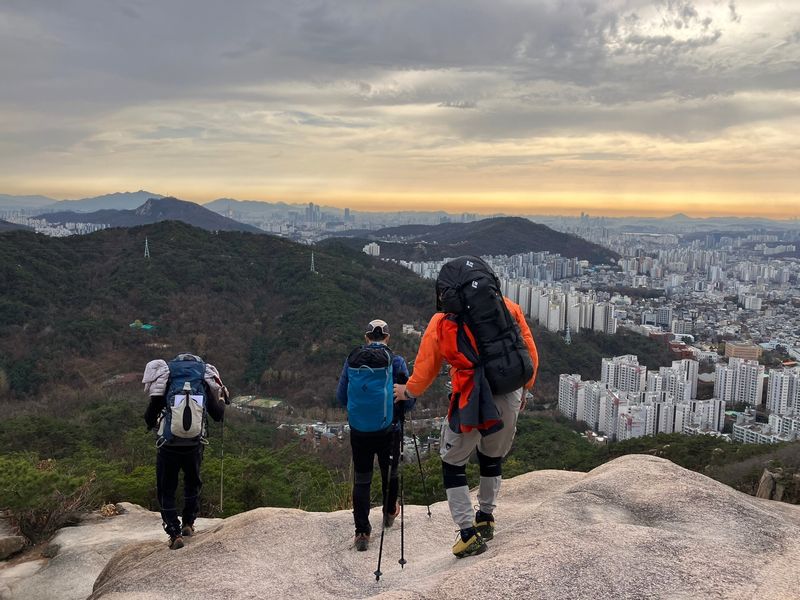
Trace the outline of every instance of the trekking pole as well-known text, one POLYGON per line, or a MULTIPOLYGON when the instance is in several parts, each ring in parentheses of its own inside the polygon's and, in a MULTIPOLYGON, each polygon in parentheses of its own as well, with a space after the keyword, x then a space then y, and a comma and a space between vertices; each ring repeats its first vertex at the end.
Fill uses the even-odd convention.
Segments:
MULTIPOLYGON (((389 491, 388 486, 391 486, 392 474, 397 474, 397 448, 393 438, 398 434, 392 431, 392 440, 391 453, 389 459, 389 467, 386 479, 386 487, 383 488, 383 511, 381 515, 381 542, 378 548, 378 567, 375 571, 375 581, 380 581, 383 574, 381 571, 381 562, 383 559, 383 539, 386 533, 386 505, 389 500, 389 491)), ((402 546, 403 532, 402 527, 403 523, 402 508, 402 504, 400 508, 401 513, 400 518, 400 538, 402 546)), ((403 423, 402 419, 405 418, 403 413, 400 413, 400 423, 403 423)))
POLYGON ((378 562, 376 571, 374 573, 377 581, 379 581, 382 574, 380 568, 382 560, 382 554, 384 538, 385 531, 385 527, 382 520, 381 536, 380 541, 378 562))
MULTIPOLYGON (((407 562, 404 557, 404 478, 402 466, 398 469, 400 470, 400 502, 401 512, 400 517, 401 521, 401 525, 400 529, 401 533, 401 556, 398 562, 401 566, 402 570, 407 562)), ((401 413, 400 430, 400 450, 399 463, 403 464, 404 458, 404 423, 405 417, 404 412, 401 413)))
MULTIPOLYGON (((220 513, 223 513, 223 497, 224 475, 224 440, 225 422, 224 409, 221 422, 221 454, 220 477, 220 513)), ((229 406, 231 402, 229 393, 224 384, 221 388, 221 397, 225 405, 229 406)))
POLYGON ((223 414, 221 429, 221 454, 220 477, 220 513, 223 514, 223 497, 224 475, 224 440, 225 420, 223 414))
POLYGON ((428 494, 426 482, 421 460, 419 449, 418 447, 416 434, 414 428, 413 418, 411 421, 412 437, 420 473, 426 504, 428 517, 431 518, 430 497, 428 494))

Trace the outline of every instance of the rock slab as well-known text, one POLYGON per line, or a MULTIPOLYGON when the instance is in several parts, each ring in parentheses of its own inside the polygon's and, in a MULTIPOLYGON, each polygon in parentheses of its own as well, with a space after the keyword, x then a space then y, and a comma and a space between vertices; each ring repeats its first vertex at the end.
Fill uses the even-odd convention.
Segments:
POLYGON ((95 583, 91 600, 139 600, 265 598, 463 600, 493 598, 503 599, 682 600, 691 598, 784 600, 800 597, 800 508, 749 496, 657 457, 631 454, 586 473, 537 471, 504 482, 497 514, 496 534, 486 553, 458 561, 449 550, 456 534, 445 503, 435 504, 430 520, 424 507, 405 507, 404 569, 398 565, 402 546, 398 521, 385 537, 381 581, 375 579, 379 535, 374 535, 368 552, 355 552, 352 547, 352 518, 350 512, 308 513, 296 510, 264 508, 231 517, 191 539, 186 548, 171 552, 162 544, 145 542, 122 548, 110 561, 95 583))
MULTIPOLYGON (((61 529, 44 551, 52 558, 24 562, 0 568, 0 600, 83 600, 92 593, 93 583, 114 554, 121 548, 135 542, 147 540, 153 545, 166 547, 167 537, 162 528, 160 514, 129 503, 117 504, 119 515, 111 517, 103 517, 98 514, 91 515, 79 525, 61 529)), ((198 519, 197 524, 198 529, 215 526, 220 519, 198 519)))

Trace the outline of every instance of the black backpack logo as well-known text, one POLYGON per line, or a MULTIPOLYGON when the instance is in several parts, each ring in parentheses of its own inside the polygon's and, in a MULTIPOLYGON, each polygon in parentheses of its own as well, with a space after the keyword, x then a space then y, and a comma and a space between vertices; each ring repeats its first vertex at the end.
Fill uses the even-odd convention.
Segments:
POLYGON ((492 392, 496 394, 504 394, 520 388, 529 380, 533 373, 532 359, 517 324, 504 302, 499 281, 491 267, 478 257, 464 256, 450 261, 443 266, 436 281, 437 311, 456 314, 469 328, 475 339, 479 356, 492 392))

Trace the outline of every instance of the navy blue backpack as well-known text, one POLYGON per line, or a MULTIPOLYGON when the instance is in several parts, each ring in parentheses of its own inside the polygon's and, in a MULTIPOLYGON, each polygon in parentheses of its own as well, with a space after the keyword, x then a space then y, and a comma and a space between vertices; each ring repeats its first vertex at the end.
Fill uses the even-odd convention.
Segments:
POLYGON ((177 445, 192 445, 204 442, 206 430, 206 404, 208 399, 204 380, 205 374, 205 363, 196 356, 183 354, 168 363, 170 373, 167 389, 165 394, 166 408, 162 415, 158 433, 159 438, 158 445, 166 444, 177 445))

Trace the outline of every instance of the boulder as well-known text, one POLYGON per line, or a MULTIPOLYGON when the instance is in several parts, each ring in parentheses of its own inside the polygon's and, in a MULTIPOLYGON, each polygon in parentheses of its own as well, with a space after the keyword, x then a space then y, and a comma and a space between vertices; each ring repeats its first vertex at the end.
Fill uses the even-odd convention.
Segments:
POLYGON ((780 600, 798 597, 800 578, 800 507, 754 498, 658 457, 630 454, 587 473, 537 471, 504 482, 496 515, 496 534, 485 554, 458 560, 450 552, 456 534, 445 503, 434 504, 430 520, 424 507, 408 506, 405 511, 404 568, 400 568, 401 541, 400 520, 385 535, 381 581, 373 577, 378 557, 379 529, 374 534, 368 552, 355 552, 352 546, 352 517, 349 512, 311 513, 288 509, 262 508, 231 517, 188 540, 187 547, 172 552, 162 543, 144 541, 121 549, 108 563, 95 583, 91 600, 139 600, 259 598, 306 599, 368 598, 422 600, 509 598, 620 600, 710 598, 780 600))
MULTIPOLYGON (((110 559, 121 547, 144 540, 149 540, 156 546, 166 547, 167 537, 162 528, 160 514, 129 503, 119 503, 116 507, 117 516, 105 517, 98 513, 89 516, 78 525, 61 529, 42 552, 50 560, 36 560, 15 565, 13 569, 0 569, 0 599, 8 600, 83 600, 91 594, 94 581, 110 559)), ((220 519, 198 519, 196 524, 199 530, 215 525, 220 519)))
POLYGON ((19 552, 24 548, 26 542, 25 537, 9 535, 0 536, 0 560, 4 560, 9 557, 19 552))

